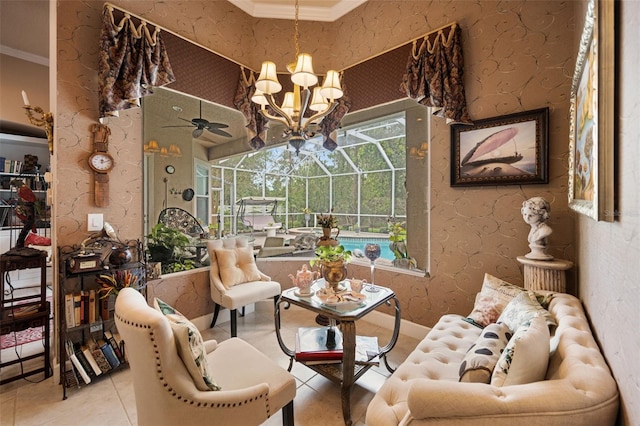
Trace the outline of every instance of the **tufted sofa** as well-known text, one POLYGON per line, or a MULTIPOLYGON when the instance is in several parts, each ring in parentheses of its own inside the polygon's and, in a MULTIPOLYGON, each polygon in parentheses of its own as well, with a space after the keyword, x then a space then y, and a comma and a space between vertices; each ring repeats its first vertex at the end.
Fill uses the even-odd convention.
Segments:
POLYGON ((526 384, 498 387, 482 383, 459 383, 459 367, 467 351, 483 330, 467 322, 463 316, 451 314, 444 315, 415 349, 384 384, 369 404, 366 415, 366 426, 436 424, 511 425, 515 423, 525 425, 615 425, 619 402, 617 386, 593 337, 580 301, 571 295, 553 292, 548 309, 558 324, 551 336, 551 352, 545 380, 526 384))

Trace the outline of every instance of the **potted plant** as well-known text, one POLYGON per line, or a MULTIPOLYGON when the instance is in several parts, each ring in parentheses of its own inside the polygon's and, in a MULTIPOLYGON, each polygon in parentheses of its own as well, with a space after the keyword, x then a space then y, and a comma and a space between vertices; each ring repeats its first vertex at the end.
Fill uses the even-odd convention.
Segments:
POLYGON ((391 243, 389 246, 393 253, 395 258, 393 262, 394 266, 397 266, 410 268, 416 266, 415 259, 408 256, 406 243, 407 235, 405 224, 405 222, 395 222, 390 218, 388 219, 389 239, 391 243))
POLYGON ((307 207, 306 207, 302 209, 302 213, 304 214, 305 222, 305 227, 309 227, 308 223, 311 217, 311 210, 307 207))
POLYGON ((346 249, 341 245, 319 245, 315 251, 316 257, 310 261, 310 265, 314 266, 317 262, 320 266, 320 272, 335 293, 342 290, 339 286, 340 281, 344 280, 347 276, 347 270, 345 264, 350 262, 352 256, 352 252, 346 249))
POLYGON ((156 262, 167 262, 173 259, 174 250, 177 248, 183 248, 187 246, 190 240, 181 232, 173 228, 171 228, 161 223, 158 223, 152 228, 151 233, 146 236, 148 250, 152 260, 156 262))
POLYGON ((331 212, 328 214, 318 214, 316 218, 317 224, 322 227, 323 235, 320 240, 328 241, 334 239, 336 239, 339 234, 338 222, 336 218, 332 216, 331 212), (332 229, 337 229, 338 231, 334 238, 331 237, 331 233, 332 229))

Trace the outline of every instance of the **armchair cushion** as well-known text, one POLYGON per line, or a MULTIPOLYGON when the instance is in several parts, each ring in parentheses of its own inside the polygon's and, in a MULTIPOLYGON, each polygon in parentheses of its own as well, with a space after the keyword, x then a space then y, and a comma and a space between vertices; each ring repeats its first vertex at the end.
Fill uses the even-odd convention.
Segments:
POLYGON ((178 311, 158 298, 154 298, 154 307, 168 319, 176 341, 176 344, 179 355, 192 378, 197 389, 202 391, 221 390, 210 374, 206 356, 212 349, 211 347, 205 348, 202 337, 197 327, 186 318, 178 311))
POLYGON ((223 284, 227 289, 235 285, 252 281, 257 281, 261 280, 261 275, 256 265, 252 248, 248 247, 237 247, 233 249, 214 249, 218 265, 220 277, 223 284))

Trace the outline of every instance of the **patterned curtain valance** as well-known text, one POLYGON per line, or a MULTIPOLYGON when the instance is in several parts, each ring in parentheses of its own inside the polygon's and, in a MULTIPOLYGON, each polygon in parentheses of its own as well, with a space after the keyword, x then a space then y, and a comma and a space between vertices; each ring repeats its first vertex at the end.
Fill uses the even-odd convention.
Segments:
POLYGON ((460 123, 465 124, 472 124, 467 110, 463 79, 463 59, 460 38, 461 28, 455 23, 425 37, 419 47, 415 40, 409 57, 401 86, 403 92, 423 105, 435 108, 434 115, 445 118, 448 124, 460 123), (450 29, 447 34, 446 29, 450 29))
POLYGON ((141 21, 137 29, 129 14, 125 13, 117 26, 115 22, 112 5, 105 5, 102 17, 102 27, 100 41, 99 64, 99 107, 100 119, 111 116, 118 116, 118 111, 140 106, 140 98, 151 93, 147 86, 163 86, 175 80, 165 48, 160 35, 160 29, 156 27, 152 35, 145 21, 141 21))

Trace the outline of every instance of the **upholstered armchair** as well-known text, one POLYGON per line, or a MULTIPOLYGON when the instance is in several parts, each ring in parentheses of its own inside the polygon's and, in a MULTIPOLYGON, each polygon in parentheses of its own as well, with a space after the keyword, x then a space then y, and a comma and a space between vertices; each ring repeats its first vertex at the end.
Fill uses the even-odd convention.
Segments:
POLYGON ((203 342, 200 334, 193 324, 172 308, 156 299, 163 306, 156 309, 150 308, 141 293, 127 287, 118 294, 115 307, 115 320, 118 331, 125 344, 125 350, 132 374, 139 425, 259 425, 282 408, 284 425, 293 425, 293 400, 297 391, 294 377, 288 372, 248 343, 238 338, 232 338, 219 343, 213 340, 203 342), (199 356, 189 359, 194 353, 199 356), (205 374, 199 368, 205 368, 205 374))
POLYGON ((231 332, 232 337, 237 337, 237 309, 268 298, 273 298, 275 303, 281 292, 280 283, 273 281, 266 275, 259 271, 256 265, 252 246, 248 245, 247 238, 241 237, 220 239, 206 242, 210 260, 210 287, 211 297, 215 305, 211 328, 215 325, 221 306, 230 310, 231 332))

